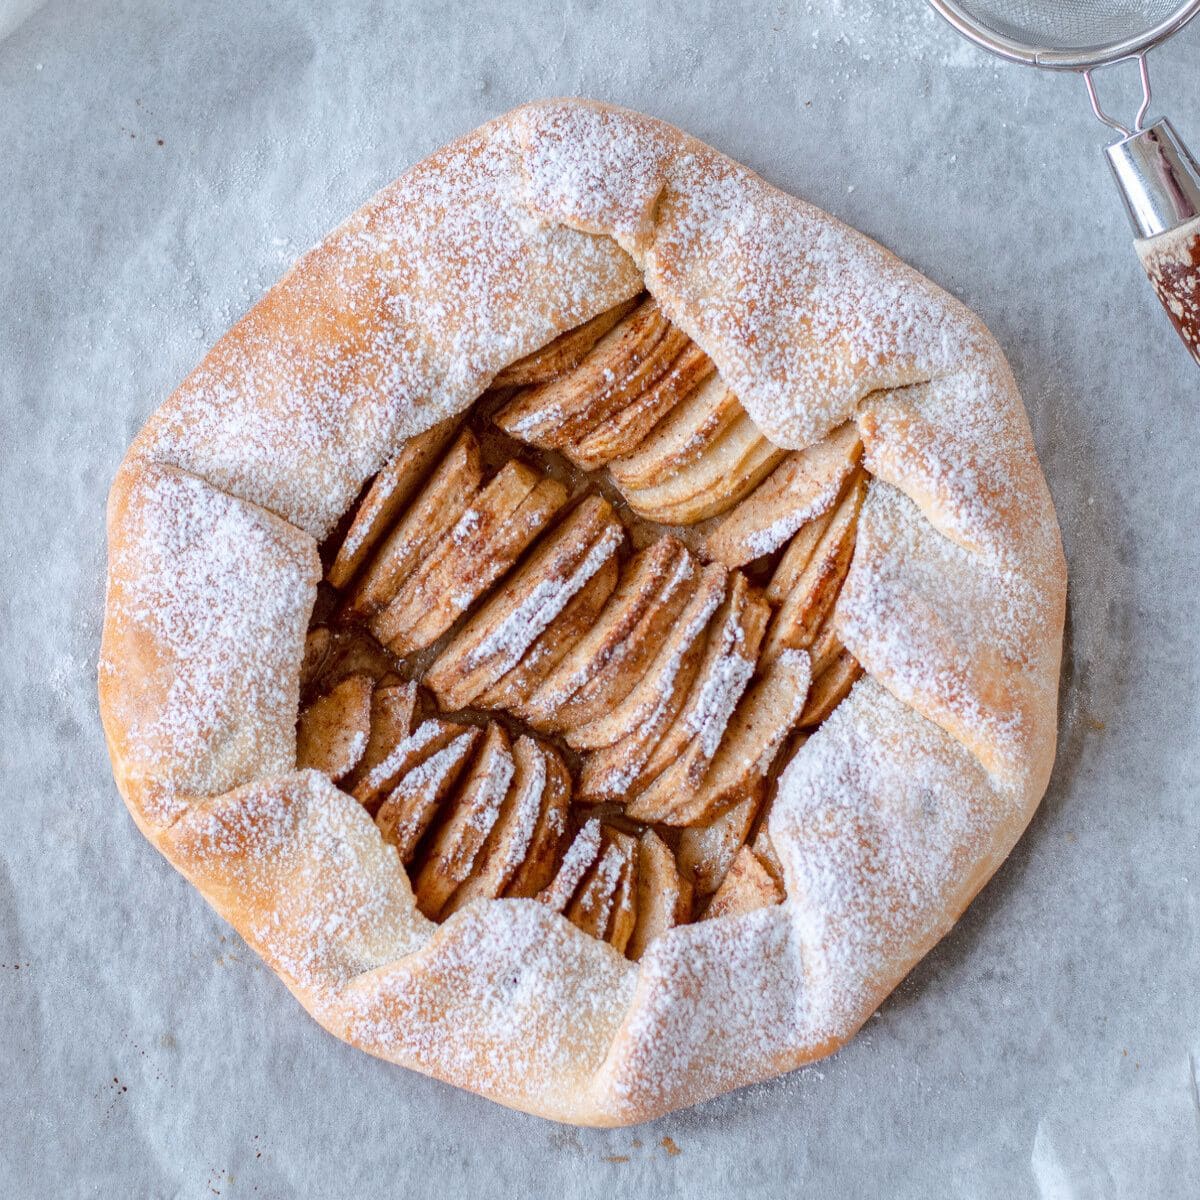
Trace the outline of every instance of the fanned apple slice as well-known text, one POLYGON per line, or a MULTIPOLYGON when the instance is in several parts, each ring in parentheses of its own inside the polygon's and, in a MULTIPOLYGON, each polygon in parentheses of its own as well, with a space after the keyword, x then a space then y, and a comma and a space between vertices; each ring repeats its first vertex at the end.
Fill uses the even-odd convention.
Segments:
POLYGON ((837 511, 835 507, 805 523, 789 542, 767 586, 766 594, 769 601, 776 606, 782 605, 796 586, 837 511))
POLYGON ((748 791, 745 797, 707 824, 688 826, 681 831, 676 854, 680 873, 691 882, 697 895, 704 897, 711 895, 717 890, 739 849, 745 842, 766 794, 767 784, 761 777, 748 791))
POLYGON ((749 846, 742 846, 703 916, 704 920, 743 915, 758 909, 782 903, 785 897, 783 888, 749 846))
POLYGON ((663 524, 688 525, 717 515, 729 509, 746 495, 777 466, 788 453, 765 438, 748 415, 744 415, 697 459, 662 483, 641 489, 626 486, 621 489, 632 509, 643 518, 663 524))
POLYGON ((418 907, 428 918, 435 919, 460 884, 468 877, 485 842, 496 822, 514 775, 514 761, 508 736, 499 724, 491 723, 488 727, 480 750, 442 823, 434 830, 421 867, 413 883, 418 907))
POLYGON ((686 761, 686 787, 697 785, 721 742, 730 719, 752 677, 771 610, 759 592, 738 572, 733 573, 728 598, 708 630, 704 656, 681 713, 654 746, 652 753, 630 783, 630 794, 638 793, 676 763, 686 761))
POLYGON ((368 742, 372 694, 375 686, 373 679, 368 675, 356 674, 347 677, 300 713, 297 728, 297 768, 302 769, 311 768, 321 771, 336 783, 351 772, 362 757, 368 742))
POLYGON ((478 857, 476 867, 451 897, 444 911, 448 916, 477 898, 492 899, 500 897, 531 849, 537 828, 549 775, 547 756, 535 739, 527 736, 519 738, 513 749, 515 769, 513 778, 497 819, 478 857))
POLYGON ((578 831, 564 855, 552 880, 536 897, 539 901, 559 913, 563 912, 591 867, 597 860, 603 847, 601 822, 593 818, 588 820, 578 831))
POLYGON ((767 599, 778 607, 790 596, 810 562, 837 510, 836 506, 800 526, 782 555, 767 586, 767 599))
POLYGON ((659 539, 633 557, 595 627, 585 635, 518 712, 538 728, 549 730, 567 729, 594 718, 608 706, 619 702, 630 691, 694 588, 697 574, 695 561, 682 543, 668 535, 659 539))
POLYGON ((453 435, 458 424, 458 418, 450 418, 409 439, 375 477, 355 515, 327 575, 328 582, 339 590, 347 585, 412 498, 453 435))
POLYGON ((730 566, 739 566, 777 549, 805 524, 833 507, 842 491, 845 482, 861 458, 862 446, 855 423, 848 422, 821 441, 801 451, 789 453, 767 478, 720 521, 705 539, 705 547, 710 556, 730 566))
POLYGON ((457 737, 468 731, 469 727, 436 719, 423 722, 405 738, 393 746, 380 761, 364 774, 353 787, 351 794, 370 812, 374 813, 386 794, 392 790, 402 777, 448 745, 457 737))
POLYGON ((502 708, 516 713, 583 636, 596 622, 616 587, 619 575, 618 557, 615 552, 604 557, 599 567, 571 598, 524 655, 519 664, 473 701, 480 708, 502 708))
POLYGON ((693 672, 703 650, 705 632, 709 622, 724 599, 728 581, 726 568, 715 563, 704 568, 693 592, 672 625, 642 677, 623 700, 588 723, 569 728, 565 736, 567 743, 575 750, 598 750, 635 734, 645 722, 654 718, 677 688, 677 679, 691 661, 693 672))
POLYGON ((770 662, 787 648, 806 649, 812 645, 824 621, 834 604, 850 567, 856 538, 858 516, 867 491, 867 476, 860 472, 839 503, 829 524, 796 585, 776 613, 771 625, 763 653, 764 662, 770 662))
POLYGON ((836 606, 829 613, 820 628, 812 644, 808 649, 811 666, 811 672, 814 682, 837 660, 844 647, 837 633, 832 618, 836 610, 836 606))
POLYGON ((300 690, 302 695, 306 693, 319 676, 329 654, 332 641, 331 631, 326 627, 316 627, 309 630, 306 636, 304 651, 300 671, 300 690))
POLYGON ((379 808, 375 820, 385 842, 395 846, 402 862, 407 864, 412 861, 419 843, 432 822, 440 806, 459 778, 481 736, 479 728, 468 727, 447 745, 403 775, 379 808))
POLYGON ((706 824, 729 807, 742 801, 768 772, 783 743, 799 721, 809 686, 808 656, 803 651, 784 651, 742 698, 700 782, 688 787, 696 777, 692 762, 704 756, 697 737, 680 758, 625 807, 628 816, 644 821, 676 825, 706 824))
POLYGON ((613 830, 610 835, 621 850, 622 856, 621 871, 614 898, 612 911, 604 937, 618 953, 624 954, 636 925, 638 894, 638 839, 634 836, 613 830))
POLYGON ((564 915, 583 932, 602 940, 608 928, 616 901, 622 875, 630 851, 616 840, 619 835, 606 827, 602 835, 604 845, 599 857, 586 875, 575 896, 567 906, 564 915))
POLYGON ((783 867, 768 831, 765 822, 760 822, 760 827, 752 842, 752 848, 763 866, 783 889, 784 883, 784 874, 783 867))
POLYGON ((635 395, 583 437, 566 445, 563 451, 584 470, 596 470, 621 454, 627 454, 641 442, 656 423, 715 371, 715 367, 706 354, 677 331, 673 329, 655 349, 661 363, 678 343, 677 355, 655 380, 639 394, 635 395))
POLYGON ((624 412, 637 405, 670 369, 689 344, 687 337, 682 331, 668 324, 663 334, 637 363, 633 364, 626 375, 608 382, 603 390, 592 395, 590 403, 566 418, 554 434, 559 449, 574 459, 573 449, 604 426, 617 427, 624 412))
POLYGON ((553 381, 524 390, 512 398, 495 416, 495 423, 508 434, 525 442, 547 448, 558 448, 594 427, 605 406, 636 369, 649 358, 668 330, 669 324, 654 300, 648 299, 639 305, 602 338, 573 371, 553 381))
POLYGON ((417 683, 410 682, 376 687, 371 697, 368 740, 362 758, 345 779, 347 789, 353 791, 366 775, 376 767, 411 733, 413 716, 417 695, 417 683))
POLYGON ((315 678, 310 686, 322 691, 328 691, 350 675, 369 675, 379 686, 399 682, 394 661, 378 643, 360 627, 352 627, 330 629, 324 654, 315 678))
POLYGON ((446 534, 385 610, 371 620, 371 631, 397 655, 409 654, 433 643, 503 576, 567 500, 567 487, 514 460, 500 471, 450 532, 446 534))
POLYGON ((492 381, 491 388, 524 387, 546 383, 575 368, 603 336, 607 333, 641 301, 641 297, 635 297, 601 313, 583 324, 558 336, 541 348, 505 367, 492 381))
POLYGON ((661 484, 695 461, 746 414, 738 400, 717 375, 713 375, 702 385, 687 395, 655 426, 632 452, 607 464, 609 472, 618 486, 642 489, 661 484))
POLYGON ((815 679, 805 707, 798 724, 801 729, 813 729, 824 721, 849 693, 853 685, 862 674, 862 667, 848 650, 843 649, 822 674, 815 679))
POLYGON ((520 662, 524 655, 575 595, 623 541, 624 533, 608 501, 596 495, 586 498, 555 530, 544 538, 521 567, 454 636, 429 669, 424 680, 446 710, 465 707, 520 662))
POLYGON ((477 439, 466 429, 458 438, 408 510, 383 541, 348 591, 339 613, 340 619, 346 622, 365 620, 381 610, 401 588, 432 547, 455 525, 478 493, 483 477, 482 457, 477 439))
POLYGON ((571 778, 566 766, 557 752, 546 745, 537 747, 545 758, 546 774, 537 823, 524 857, 504 890, 504 896, 511 898, 536 897, 551 881, 555 874, 567 828, 568 809, 571 797, 571 778))
POLYGON ((692 887, 680 874, 675 858, 667 844, 651 829, 646 829, 639 838, 637 912, 635 926, 625 953, 634 961, 640 960, 650 943, 674 927, 690 920, 692 905, 692 887))

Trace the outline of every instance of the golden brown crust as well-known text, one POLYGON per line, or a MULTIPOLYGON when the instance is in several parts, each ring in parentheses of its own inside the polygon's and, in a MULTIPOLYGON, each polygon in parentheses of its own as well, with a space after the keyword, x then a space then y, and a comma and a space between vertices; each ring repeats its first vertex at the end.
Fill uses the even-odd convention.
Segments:
MULTIPOLYGON (((522 108, 463 138, 405 174, 302 260, 217 346, 140 433, 112 488, 109 583, 100 668, 101 708, 118 784, 138 824, 331 1032, 377 1055, 552 1119, 606 1125, 640 1121, 818 1058, 842 1044, 954 920, 1003 859, 1041 798, 1052 761, 1065 573, 1054 514, 1011 372, 979 320, 883 249, 668 125, 617 108, 557 100, 522 108), (649 944, 636 965, 532 899, 472 900, 437 928, 420 914, 400 861, 361 805, 315 772, 294 772, 300 669, 319 571, 316 545, 403 440, 463 411, 506 366, 643 289, 708 356, 740 405, 718 434, 726 439, 744 416, 771 444, 740 465, 760 479, 784 451, 801 451, 849 420, 857 423, 872 484, 861 512, 858 547, 832 617, 834 633, 867 673, 784 769, 767 825, 787 887, 785 903, 671 930, 649 944)), ((708 479, 657 494, 669 513, 715 511, 708 479)), ((660 488, 652 455, 635 464, 642 488, 660 488)))

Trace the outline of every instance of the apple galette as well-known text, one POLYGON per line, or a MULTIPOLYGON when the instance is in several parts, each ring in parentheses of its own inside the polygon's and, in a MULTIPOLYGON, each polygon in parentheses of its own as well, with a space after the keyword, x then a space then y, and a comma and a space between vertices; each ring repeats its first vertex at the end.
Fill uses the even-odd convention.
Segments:
POLYGON ((1007 854, 1043 793, 1052 761, 1065 577, 1054 513, 1009 368, 979 320, 884 250, 667 125, 605 105, 559 100, 521 108, 455 143, 404 175, 301 260, 217 346, 140 433, 114 483, 100 699, 117 781, 140 828, 260 953, 322 1025, 362 1048, 542 1116, 592 1125, 635 1122, 816 1059, 841 1045, 950 925, 1007 854))

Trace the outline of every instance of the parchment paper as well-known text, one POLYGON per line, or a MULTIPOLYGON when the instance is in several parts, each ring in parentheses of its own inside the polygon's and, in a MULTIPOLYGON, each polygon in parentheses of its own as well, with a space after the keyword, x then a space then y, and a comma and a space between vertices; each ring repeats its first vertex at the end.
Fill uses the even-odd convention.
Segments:
MULTIPOLYGON (((551 1196, 1042 1197, 1192 1197, 1200 1193, 1200 1129, 1193 1059, 1200 1058, 1198 674, 1200 670, 1200 374, 1176 344, 1139 271, 1080 82, 993 63, 962 44, 915 0, 801 2, 309 3, 0 0, 0 1173, 0 1196, 551 1196), (96 714, 94 676, 102 595, 104 497, 116 463, 146 416, 295 255, 407 165, 455 135, 529 97, 593 94, 667 117, 880 239, 978 309, 1012 355, 1062 521, 1073 580, 1060 749, 1054 782, 1030 833, 958 927, 835 1060, 633 1131, 581 1132, 542 1123, 370 1059, 321 1032, 275 979, 134 830, 113 787, 96 714)), ((1156 88, 1184 136, 1200 147, 1200 27, 1156 56, 1156 88)))

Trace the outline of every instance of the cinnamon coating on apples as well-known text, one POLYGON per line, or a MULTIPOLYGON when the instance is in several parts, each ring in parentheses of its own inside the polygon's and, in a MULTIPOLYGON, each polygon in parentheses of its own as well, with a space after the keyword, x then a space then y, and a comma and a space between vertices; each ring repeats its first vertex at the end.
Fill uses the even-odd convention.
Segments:
POLYGON ((419 910, 440 921, 477 899, 534 898, 635 960, 673 926, 781 902, 785 884, 765 827, 783 748, 825 720, 862 672, 836 635, 832 616, 853 555, 857 518, 868 483, 853 423, 802 451, 783 451, 763 437, 706 357, 650 299, 623 303, 504 369, 472 415, 410 438, 371 483, 329 551, 328 594, 308 638, 299 729, 299 764, 323 771, 362 802, 408 871, 419 910))

